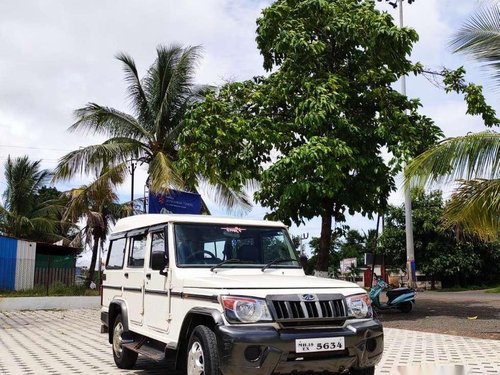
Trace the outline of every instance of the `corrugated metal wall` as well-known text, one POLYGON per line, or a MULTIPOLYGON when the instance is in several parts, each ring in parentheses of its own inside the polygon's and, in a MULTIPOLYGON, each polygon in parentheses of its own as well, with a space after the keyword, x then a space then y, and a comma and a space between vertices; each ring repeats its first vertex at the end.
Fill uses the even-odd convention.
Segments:
POLYGON ((16 263, 17 241, 16 239, 0 236, 0 290, 14 290, 15 286, 16 263))
POLYGON ((15 276, 15 290, 33 289, 34 285, 35 262, 36 254, 36 242, 29 242, 21 240, 17 240, 17 245, 16 267, 15 276))
MULTIPOLYGON (((67 285, 71 285, 75 283, 75 254, 51 254, 50 251, 59 250, 58 246, 40 243, 30 242, 0 235, 0 290, 6 290, 10 291, 15 290, 31 289, 36 285, 50 285, 59 282, 67 285), (37 254, 38 246, 41 252, 49 250, 48 254, 43 253, 37 254)), ((64 248, 67 252, 69 248, 64 248)))

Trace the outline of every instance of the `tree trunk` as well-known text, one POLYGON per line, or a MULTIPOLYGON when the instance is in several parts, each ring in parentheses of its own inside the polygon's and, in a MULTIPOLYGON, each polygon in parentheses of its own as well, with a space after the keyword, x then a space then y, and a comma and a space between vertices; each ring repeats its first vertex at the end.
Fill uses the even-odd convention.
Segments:
POLYGON ((95 268, 97 257, 99 245, 99 238, 98 236, 94 236, 93 244, 92 249, 92 255, 91 262, 85 283, 86 287, 89 288, 91 283, 93 279, 95 268))
POLYGON ((316 270, 315 275, 322 277, 328 277, 328 270, 330 254, 331 241, 332 225, 333 205, 330 200, 324 200, 323 204, 324 204, 323 211, 321 215, 321 231, 319 245, 319 249, 318 258, 316 266, 316 270))

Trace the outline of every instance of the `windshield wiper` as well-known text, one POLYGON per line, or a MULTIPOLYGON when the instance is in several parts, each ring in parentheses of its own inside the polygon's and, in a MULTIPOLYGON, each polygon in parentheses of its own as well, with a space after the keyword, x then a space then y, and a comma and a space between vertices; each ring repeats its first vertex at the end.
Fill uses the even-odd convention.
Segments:
POLYGON ((241 260, 236 258, 231 258, 233 259, 228 259, 221 262, 217 264, 210 268, 210 271, 214 272, 214 269, 218 268, 224 265, 224 264, 237 263, 241 262, 241 260))
POLYGON ((276 264, 281 263, 292 261, 296 262, 296 260, 291 258, 277 258, 263 266, 261 269, 262 272, 266 269, 276 264))

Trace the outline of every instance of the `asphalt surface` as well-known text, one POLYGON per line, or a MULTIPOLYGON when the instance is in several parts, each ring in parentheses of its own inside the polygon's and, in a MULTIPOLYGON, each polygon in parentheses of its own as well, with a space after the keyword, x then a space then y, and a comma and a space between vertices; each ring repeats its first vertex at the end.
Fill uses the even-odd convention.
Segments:
POLYGON ((395 310, 381 312, 379 318, 385 327, 431 332, 462 336, 500 340, 500 294, 492 294, 481 291, 451 292, 437 292, 425 291, 417 294, 416 301, 412 311, 406 314, 395 310))

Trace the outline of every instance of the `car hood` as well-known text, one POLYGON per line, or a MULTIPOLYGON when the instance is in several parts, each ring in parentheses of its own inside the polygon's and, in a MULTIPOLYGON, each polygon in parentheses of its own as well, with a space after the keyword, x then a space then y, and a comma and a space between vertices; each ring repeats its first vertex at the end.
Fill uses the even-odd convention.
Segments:
POLYGON ((211 276, 186 278, 183 283, 185 288, 208 289, 225 289, 229 290, 236 289, 243 289, 247 290, 256 289, 321 289, 354 288, 361 289, 358 285, 353 283, 339 280, 309 276, 279 275, 268 274, 252 275, 228 275, 214 274, 211 276))

